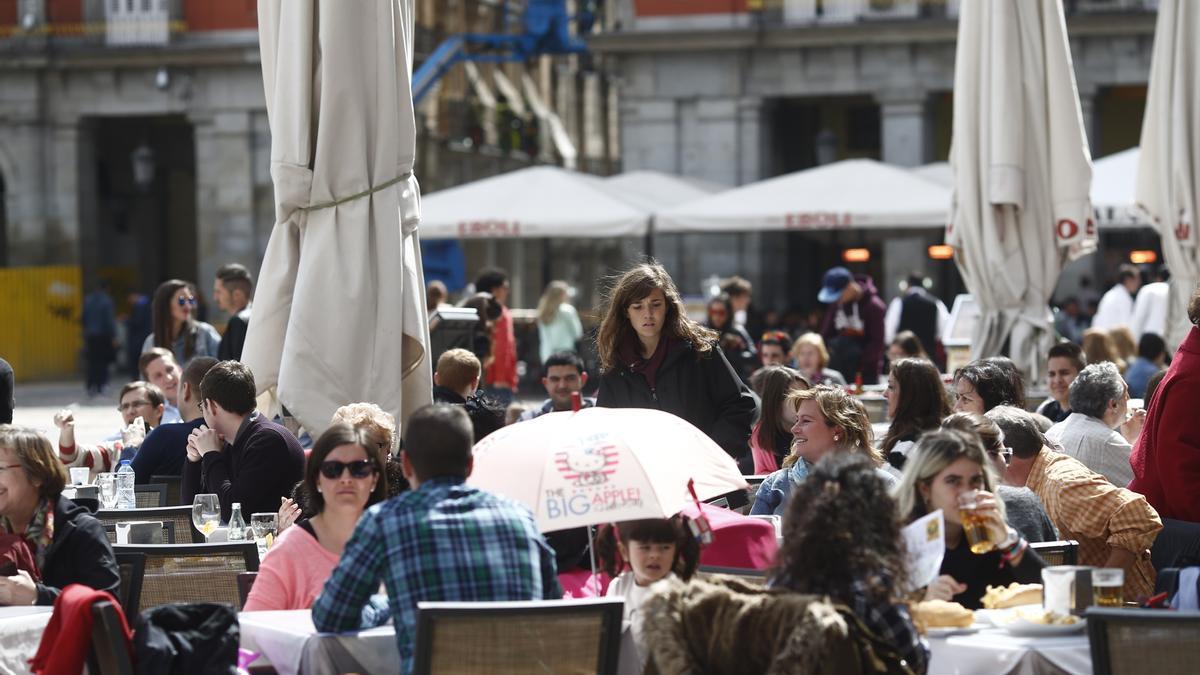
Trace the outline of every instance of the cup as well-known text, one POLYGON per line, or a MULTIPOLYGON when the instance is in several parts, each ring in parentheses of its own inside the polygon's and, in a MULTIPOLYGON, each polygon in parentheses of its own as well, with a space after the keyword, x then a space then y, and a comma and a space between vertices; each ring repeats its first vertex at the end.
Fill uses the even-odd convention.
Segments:
POLYGON ((1045 610, 1064 616, 1069 614, 1082 615, 1093 602, 1092 581, 1093 567, 1073 565, 1062 565, 1042 568, 1043 588, 1043 606, 1045 610))
POLYGON ((115 525, 116 543, 119 545, 125 545, 129 544, 129 540, 130 522, 117 522, 115 525))
POLYGON ((272 545, 277 532, 278 516, 277 512, 256 512, 251 515, 251 530, 258 546, 261 558, 272 545))
POLYGON ((987 518, 978 514, 978 491, 973 490, 962 493, 958 496, 958 502, 961 524, 970 549, 974 554, 984 554, 994 549, 997 542, 993 541, 992 533, 987 526, 987 518))
POLYGON ((68 469, 72 486, 73 485, 86 485, 90 484, 90 468, 86 467, 72 467, 68 469))
POLYGON ((116 507, 117 498, 115 474, 108 472, 97 474, 97 484, 99 488, 100 501, 102 506, 105 510, 110 510, 116 507))
POLYGON ((1124 603, 1123 597, 1124 571, 1120 568, 1100 568, 1092 570, 1093 605, 1101 607, 1122 607, 1124 603))

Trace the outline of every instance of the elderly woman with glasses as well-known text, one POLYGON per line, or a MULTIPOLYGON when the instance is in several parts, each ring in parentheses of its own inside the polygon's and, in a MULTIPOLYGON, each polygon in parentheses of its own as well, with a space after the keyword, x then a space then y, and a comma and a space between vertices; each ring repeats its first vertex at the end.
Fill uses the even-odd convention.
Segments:
POLYGON ((102 526, 87 510, 60 495, 67 481, 67 473, 47 438, 35 429, 0 424, 0 536, 12 534, 6 548, 17 549, 17 568, 0 573, 0 605, 52 605, 64 587, 71 584, 81 584, 116 594, 121 581, 114 554, 102 526))
POLYGON ((244 611, 307 609, 322 591, 365 509, 386 498, 387 485, 383 455, 380 451, 380 440, 365 427, 355 427, 348 424, 335 424, 325 431, 316 442, 306 464, 304 482, 309 509, 316 514, 284 530, 265 556, 245 606, 244 611))
MULTIPOLYGON (((1040 498, 1030 488, 996 484, 996 494, 1004 504, 1006 521, 1013 527, 1029 542, 1057 541, 1058 536, 1057 530, 1044 508, 1040 498)), ((962 431, 976 436, 982 444, 994 474, 1000 479, 1004 478, 1013 453, 1012 449, 1006 446, 1003 433, 997 424, 987 417, 977 414, 960 412, 949 416, 941 423, 941 429, 962 431)))
POLYGON ((194 356, 206 356, 217 357, 221 336, 212 325, 192 318, 197 304, 194 286, 190 283, 176 278, 164 282, 156 289, 152 303, 152 319, 153 331, 146 339, 142 347, 142 354, 155 347, 171 350, 177 363, 184 365, 194 356))

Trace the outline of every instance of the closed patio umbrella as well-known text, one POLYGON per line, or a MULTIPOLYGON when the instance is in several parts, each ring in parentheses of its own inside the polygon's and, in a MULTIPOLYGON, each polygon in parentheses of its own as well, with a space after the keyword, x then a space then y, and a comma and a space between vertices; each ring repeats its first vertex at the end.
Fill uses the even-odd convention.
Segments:
POLYGON ((412 0, 379 0, 375 2, 335 2, 331 0, 260 0, 258 7, 263 74, 272 141, 271 171, 275 187, 276 219, 263 262, 242 360, 252 369, 260 394, 274 388, 278 400, 315 435, 325 428, 337 406, 356 401, 371 401, 401 419, 432 398, 423 280, 416 230, 419 219, 419 187, 412 173, 415 148, 415 127, 410 89, 413 19, 412 0))
POLYGON ((957 43, 951 163, 953 167, 955 199, 946 241, 955 247, 958 267, 982 311, 972 341, 973 358, 999 355, 1007 341, 1009 355, 1033 382, 1041 378, 1044 356, 1053 341, 1053 321, 1047 304, 1065 262, 1095 247, 1089 193, 1092 172, 1060 2, 962 2, 957 43))
POLYGON ((1186 313, 1188 300, 1200 279, 1200 254, 1198 250, 1197 209, 1200 198, 1200 67, 1196 60, 1200 58, 1200 6, 1192 0, 1165 0, 1159 4, 1150 77, 1141 141, 1141 153, 1137 182, 1137 201, 1148 213, 1160 235, 1165 262, 1171 272, 1166 340, 1172 350, 1184 338, 1190 326, 1186 313))

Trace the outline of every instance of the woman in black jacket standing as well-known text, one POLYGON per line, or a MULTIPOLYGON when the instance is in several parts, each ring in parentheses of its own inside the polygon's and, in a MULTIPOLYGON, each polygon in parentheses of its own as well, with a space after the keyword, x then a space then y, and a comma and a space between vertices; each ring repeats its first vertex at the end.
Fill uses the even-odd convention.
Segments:
POLYGON ((602 372, 596 405, 617 408, 655 408, 677 415, 703 431, 738 461, 744 474, 752 471, 748 442, 756 407, 753 395, 734 371, 716 343, 718 335, 688 318, 676 286, 663 267, 654 261, 637 265, 623 274, 611 293, 596 341, 602 372))

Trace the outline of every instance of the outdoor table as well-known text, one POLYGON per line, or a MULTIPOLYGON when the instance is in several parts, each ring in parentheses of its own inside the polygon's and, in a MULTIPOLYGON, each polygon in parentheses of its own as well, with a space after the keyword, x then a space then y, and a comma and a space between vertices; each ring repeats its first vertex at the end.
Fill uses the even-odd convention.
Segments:
POLYGON ((0 675, 19 674, 30 673, 28 662, 36 653, 46 626, 52 614, 52 606, 22 606, 20 607, 0 607, 0 675))
POLYGON ((338 634, 316 632, 309 609, 301 610, 246 612, 239 613, 241 647, 262 654, 261 658, 251 665, 263 665, 263 658, 281 675, 292 675, 304 673, 357 672, 361 673, 398 672, 400 660, 393 627, 389 625, 354 633, 338 634))
POLYGON ((1066 673, 1073 675, 1089 675, 1093 672, 1089 643, 1086 630, 1067 636, 1043 637, 1016 637, 999 628, 991 628, 972 633, 928 638, 931 654, 928 675, 1032 675, 1066 673))

